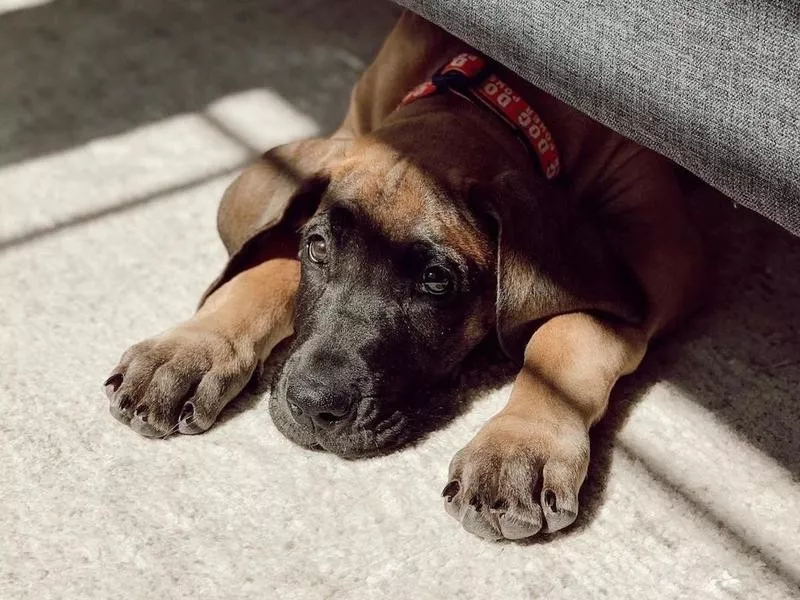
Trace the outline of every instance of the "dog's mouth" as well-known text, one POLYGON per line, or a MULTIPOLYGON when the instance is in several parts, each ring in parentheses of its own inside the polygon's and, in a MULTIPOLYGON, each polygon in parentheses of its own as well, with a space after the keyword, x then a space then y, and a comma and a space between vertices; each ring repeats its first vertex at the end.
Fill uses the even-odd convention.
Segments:
MULTIPOLYGON (((389 453, 398 449, 416 437, 412 416, 396 410, 386 414, 379 414, 373 409, 376 414, 370 418, 358 415, 333 427, 322 428, 313 424, 299 423, 292 414, 285 398, 277 390, 273 390, 269 400, 270 415, 278 430, 291 441, 305 448, 333 453, 344 458, 365 458, 389 453)), ((379 399, 371 398, 360 403, 358 413, 370 411, 369 406, 379 404, 379 399)))
POLYGON ((307 449, 329 452, 348 459, 365 458, 388 454, 419 440, 454 415, 457 401, 449 386, 414 386, 413 390, 401 393, 365 395, 360 397, 352 414, 332 425, 320 426, 312 421, 298 418, 290 408, 287 398, 287 371, 291 371, 292 360, 290 356, 279 365, 270 382, 269 411, 276 428, 289 440, 307 449))

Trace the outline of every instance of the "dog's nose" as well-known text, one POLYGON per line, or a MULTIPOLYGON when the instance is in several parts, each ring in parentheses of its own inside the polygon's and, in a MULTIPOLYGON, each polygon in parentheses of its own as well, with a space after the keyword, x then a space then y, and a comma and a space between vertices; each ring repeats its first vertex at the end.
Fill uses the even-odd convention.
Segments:
POLYGON ((336 393, 321 387, 291 386, 287 390, 287 403, 294 419, 302 424, 308 425, 311 420, 317 427, 329 428, 346 419, 351 413, 354 407, 354 403, 350 397, 336 393))

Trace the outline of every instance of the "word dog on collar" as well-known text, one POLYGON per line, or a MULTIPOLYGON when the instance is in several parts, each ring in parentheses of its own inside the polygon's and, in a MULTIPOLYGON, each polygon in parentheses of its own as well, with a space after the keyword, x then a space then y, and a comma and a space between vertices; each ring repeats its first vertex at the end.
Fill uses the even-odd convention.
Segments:
POLYGON ((443 91, 452 91, 473 100, 479 101, 490 109, 512 128, 523 141, 528 149, 535 153, 546 179, 553 179, 559 174, 560 168, 559 154, 550 132, 536 111, 492 70, 492 64, 486 59, 475 54, 463 53, 458 55, 445 65, 430 79, 413 88, 401 101, 401 106, 443 91))

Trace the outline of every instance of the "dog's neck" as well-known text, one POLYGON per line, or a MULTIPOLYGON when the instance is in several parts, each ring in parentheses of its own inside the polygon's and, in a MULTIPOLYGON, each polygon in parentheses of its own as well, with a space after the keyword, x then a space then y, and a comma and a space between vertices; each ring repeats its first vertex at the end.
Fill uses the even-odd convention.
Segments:
POLYGON ((473 178, 487 181, 510 169, 517 169, 524 173, 539 168, 534 157, 515 135, 513 131, 495 114, 456 94, 445 93, 416 101, 412 104, 401 106, 385 119, 381 126, 370 135, 430 170, 443 173, 462 172, 473 178))

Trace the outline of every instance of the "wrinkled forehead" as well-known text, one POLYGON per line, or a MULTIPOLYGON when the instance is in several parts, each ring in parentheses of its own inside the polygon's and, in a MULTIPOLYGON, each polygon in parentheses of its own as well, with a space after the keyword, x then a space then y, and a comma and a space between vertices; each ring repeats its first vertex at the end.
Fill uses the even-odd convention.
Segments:
POLYGON ((334 169, 328 190, 320 206, 320 210, 328 210, 334 206, 343 207, 367 219, 374 228, 391 241, 402 244, 411 244, 421 241, 437 244, 447 248, 482 266, 487 266, 491 262, 489 245, 469 211, 463 190, 454 182, 443 182, 407 158, 383 151, 346 159, 334 169))

